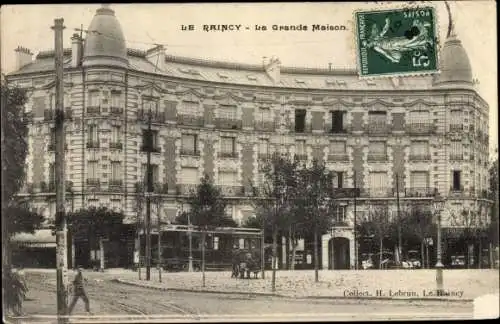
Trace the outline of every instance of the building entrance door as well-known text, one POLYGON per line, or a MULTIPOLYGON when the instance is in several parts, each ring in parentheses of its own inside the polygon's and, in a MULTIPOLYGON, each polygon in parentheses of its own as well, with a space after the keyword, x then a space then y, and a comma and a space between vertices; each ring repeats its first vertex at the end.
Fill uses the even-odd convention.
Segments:
POLYGON ((334 238, 330 239, 329 244, 329 269, 350 269, 350 258, 349 239, 340 237, 342 238, 334 238))

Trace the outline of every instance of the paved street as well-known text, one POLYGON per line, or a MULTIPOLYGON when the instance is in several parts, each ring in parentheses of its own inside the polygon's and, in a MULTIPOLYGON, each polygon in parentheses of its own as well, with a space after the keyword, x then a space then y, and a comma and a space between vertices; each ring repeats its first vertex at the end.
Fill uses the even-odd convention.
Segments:
MULTIPOLYGON (((332 300, 319 300, 286 298, 240 294, 214 294, 156 290, 120 284, 106 279, 88 277, 87 291, 91 304, 91 309, 95 316, 91 318, 85 314, 83 301, 79 301, 74 310, 71 322, 75 323, 117 321, 166 321, 229 320, 242 319, 248 321, 254 320, 275 319, 303 320, 320 319, 338 320, 436 318, 472 318, 472 303, 462 302, 427 301, 332 300)), ((55 273, 27 273, 29 289, 28 297, 24 309, 27 316, 14 322, 54 322, 53 316, 56 312, 55 273)))

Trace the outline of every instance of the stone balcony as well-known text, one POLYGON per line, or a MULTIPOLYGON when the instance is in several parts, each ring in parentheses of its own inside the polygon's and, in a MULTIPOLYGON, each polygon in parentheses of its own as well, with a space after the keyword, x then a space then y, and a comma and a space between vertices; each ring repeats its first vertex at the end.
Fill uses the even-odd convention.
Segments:
MULTIPOLYGON (((153 182, 153 193, 160 194, 167 194, 168 192, 168 186, 166 183, 158 182, 153 182)), ((138 193, 143 193, 147 192, 147 182, 141 182, 143 181, 139 182, 135 182, 135 192, 138 193)))
POLYGON ((151 120, 151 123, 158 123, 162 124, 165 123, 166 117, 166 116, 164 112, 151 112, 142 110, 138 110, 140 111, 137 111, 137 120, 140 121, 147 123, 151 120))
POLYGON ((202 116, 198 116, 183 114, 178 114, 177 117, 177 125, 191 126, 198 127, 203 127, 204 125, 204 117, 202 116))
POLYGON ((242 127, 242 120, 237 119, 223 118, 215 118, 215 126, 216 128, 225 129, 241 129, 242 127))
POLYGON ((406 124, 406 132, 410 135, 428 135, 435 134, 437 127, 432 123, 408 123, 410 124, 406 124))
POLYGON ((221 158, 236 158, 234 159, 238 158, 238 152, 218 152, 218 157, 221 158))
POLYGON ((275 123, 272 121, 254 121, 254 129, 258 131, 264 131, 271 132, 275 131, 276 128, 280 128, 278 127, 276 127, 275 123))
POLYGON ((99 106, 88 106, 86 110, 86 114, 89 116, 100 115, 101 111, 101 107, 99 106))
POLYGON ((427 153, 422 153, 420 154, 410 154, 409 158, 411 162, 412 161, 430 161, 431 159, 431 155, 427 153))
POLYGON ((368 153, 367 159, 368 161, 377 162, 383 162, 388 160, 387 154, 377 153, 368 153))
POLYGON ((348 161, 349 159, 347 153, 336 153, 332 154, 328 154, 328 161, 348 161))
POLYGON ((181 148, 180 151, 180 155, 183 156, 192 156, 199 157, 200 155, 200 151, 196 149, 190 148, 181 148))
POLYGON ((369 124, 364 124, 363 128, 365 132, 371 135, 387 135, 392 131, 392 127, 390 124, 384 123, 367 123, 369 124))

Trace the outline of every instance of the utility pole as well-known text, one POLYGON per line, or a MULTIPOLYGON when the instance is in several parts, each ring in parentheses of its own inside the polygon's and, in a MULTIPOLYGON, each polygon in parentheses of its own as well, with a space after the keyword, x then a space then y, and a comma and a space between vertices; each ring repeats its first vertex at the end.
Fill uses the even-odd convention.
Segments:
POLYGON ((356 171, 354 171, 354 188, 355 190, 354 195, 354 199, 353 203, 354 205, 354 226, 353 230, 354 248, 355 270, 359 269, 358 268, 358 245, 356 232, 357 230, 357 218, 356 201, 357 189, 356 171))
POLYGON ((400 174, 396 173, 396 191, 397 205, 398 229, 398 251, 397 256, 398 268, 401 267, 401 254, 402 246, 401 225, 400 207, 399 190, 399 175, 400 174))
POLYGON ((56 214, 55 216, 57 253, 56 257, 57 267, 57 307, 58 321, 64 324, 67 313, 67 222, 65 212, 65 149, 64 118, 63 97, 64 93, 63 76, 63 41, 64 19, 60 18, 54 20, 54 25, 52 28, 55 33, 55 101, 56 105, 55 110, 55 168, 56 190, 56 214))
POLYGON ((151 103, 149 103, 148 123, 147 140, 146 145, 147 143, 147 177, 146 210, 146 280, 149 281, 151 273, 151 197, 153 190, 152 178, 151 157, 151 152, 153 148, 153 143, 152 132, 151 127, 152 119, 151 103))
POLYGON ((162 261, 161 242, 161 228, 160 209, 160 203, 158 203, 157 206, 158 229, 158 239, 157 243, 158 251, 158 266, 159 282, 162 282, 161 271, 162 273, 162 261))

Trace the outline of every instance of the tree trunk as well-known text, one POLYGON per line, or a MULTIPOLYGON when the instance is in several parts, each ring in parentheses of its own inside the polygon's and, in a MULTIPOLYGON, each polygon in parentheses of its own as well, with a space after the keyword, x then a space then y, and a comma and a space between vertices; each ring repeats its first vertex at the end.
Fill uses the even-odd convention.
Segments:
POLYGON ((379 240, 379 269, 382 269, 382 264, 383 254, 382 256, 383 250, 383 239, 382 236, 379 240))
POLYGON ((105 266, 104 246, 103 238, 101 236, 99 239, 99 245, 100 253, 99 251, 100 259, 100 270, 103 271, 105 266))
POLYGON ((202 271, 202 286, 205 287, 205 242, 206 238, 205 237, 205 233, 203 230, 202 235, 202 271))
POLYGON ((425 264, 424 251, 424 242, 422 239, 421 244, 421 264, 422 268, 426 268, 425 264))
POLYGON ((273 256, 272 261, 272 291, 275 292, 276 288, 276 270, 277 250, 277 235, 278 235, 276 226, 274 226, 273 231, 273 243, 272 252, 273 256))
POLYGON ((290 257, 290 245, 292 241, 293 243, 292 236, 291 226, 289 226, 287 235, 286 235, 285 239, 286 239, 285 243, 286 245, 285 249, 286 259, 285 263, 286 265, 286 269, 288 270, 292 269, 293 271, 293 262, 291 262, 290 257))
POLYGON ((314 258, 315 276, 315 282, 319 282, 319 272, 318 253, 318 237, 317 228, 315 225, 314 234, 314 258))
POLYGON ((295 261, 296 251, 298 244, 297 240, 294 236, 292 240, 291 241, 292 245, 291 260, 290 262, 291 266, 291 270, 295 270, 295 261))
POLYGON ((482 267, 482 241, 480 237, 479 242, 479 246, 478 263, 478 268, 481 269, 482 267))

